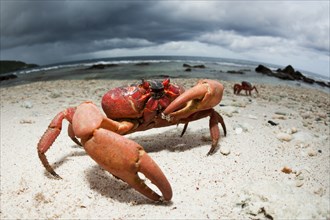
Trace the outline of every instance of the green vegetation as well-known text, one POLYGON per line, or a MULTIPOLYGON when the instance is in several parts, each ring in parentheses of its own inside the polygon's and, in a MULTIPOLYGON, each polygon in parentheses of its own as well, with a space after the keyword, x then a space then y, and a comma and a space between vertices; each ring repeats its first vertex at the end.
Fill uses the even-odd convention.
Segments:
POLYGON ((21 61, 0 61, 0 75, 3 74, 14 71, 16 71, 24 69, 38 67, 38 65, 34 64, 27 64, 21 61))

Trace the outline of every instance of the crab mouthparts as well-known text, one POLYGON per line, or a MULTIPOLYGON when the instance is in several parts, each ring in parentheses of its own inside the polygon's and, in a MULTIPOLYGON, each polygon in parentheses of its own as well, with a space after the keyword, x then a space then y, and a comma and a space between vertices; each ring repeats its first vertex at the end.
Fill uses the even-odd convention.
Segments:
POLYGON ((148 83, 150 83, 151 95, 154 99, 159 99, 163 97, 164 95, 164 87, 163 83, 157 80, 153 80, 148 83))
POLYGON ((155 99, 159 99, 163 97, 164 95, 164 89, 152 89, 151 97, 155 99))

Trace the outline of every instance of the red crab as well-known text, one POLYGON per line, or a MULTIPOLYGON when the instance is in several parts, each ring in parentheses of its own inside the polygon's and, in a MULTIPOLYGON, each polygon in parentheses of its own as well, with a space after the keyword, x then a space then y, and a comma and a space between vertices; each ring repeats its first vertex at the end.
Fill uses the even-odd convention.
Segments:
POLYGON ((252 84, 246 81, 242 81, 242 83, 240 84, 235 84, 234 87, 234 94, 238 94, 237 95, 242 91, 240 90, 245 90, 247 96, 248 91, 250 96, 251 95, 251 91, 254 90, 258 93, 258 91, 255 86, 252 86, 252 84))
POLYGON ((39 157, 46 170, 56 177, 60 178, 49 164, 45 154, 60 133, 64 118, 69 122, 68 133, 69 137, 76 143, 83 146, 88 155, 93 159, 103 168, 118 178, 126 182, 145 196, 152 200, 172 200, 172 189, 167 179, 157 164, 153 161, 139 144, 122 136, 137 131, 142 131, 153 128, 176 125, 181 123, 185 124, 182 136, 185 131, 189 122, 210 116, 209 122, 212 145, 208 153, 212 154, 220 138, 218 123, 220 123, 226 136, 226 128, 223 119, 213 108, 221 101, 224 87, 219 82, 211 80, 201 80, 192 88, 184 92, 183 88, 171 83, 169 78, 162 81, 155 80, 145 81, 137 85, 115 88, 107 92, 102 99, 102 107, 106 115, 105 117, 93 102, 85 102, 76 107, 68 108, 57 114, 40 140, 37 148, 39 157), (155 184, 162 193, 162 197, 147 186, 138 176, 138 172, 142 173, 155 184))

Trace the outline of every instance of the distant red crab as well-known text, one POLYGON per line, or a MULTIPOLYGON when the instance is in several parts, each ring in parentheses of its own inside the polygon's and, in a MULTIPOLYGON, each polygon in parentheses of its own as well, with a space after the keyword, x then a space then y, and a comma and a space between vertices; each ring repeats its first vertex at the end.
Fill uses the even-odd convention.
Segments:
POLYGON ((249 95, 251 95, 251 91, 254 90, 258 93, 258 92, 257 88, 250 83, 246 81, 242 81, 242 83, 240 84, 235 84, 234 87, 234 94, 238 94, 237 95, 242 91, 240 90, 245 90, 246 95, 247 95, 249 91, 249 95))
POLYGON ((218 123, 220 123, 226 136, 226 128, 223 118, 212 108, 221 102, 224 88, 219 82, 211 80, 201 80, 192 88, 186 91, 181 87, 171 83, 169 78, 162 80, 142 80, 142 83, 112 89, 105 94, 102 99, 102 107, 106 115, 105 117, 93 102, 85 102, 76 107, 68 108, 57 114, 40 140, 37 148, 39 157, 46 170, 59 179, 60 177, 49 164, 45 154, 60 133, 62 126, 62 122, 65 118, 69 122, 68 135, 77 145, 82 145, 89 156, 103 168, 118 178, 126 182, 143 195, 152 200, 170 201, 172 197, 172 189, 167 179, 157 164, 153 161, 139 144, 124 137, 125 134, 161 127, 180 124, 184 124, 183 135, 190 121, 194 121, 209 116, 210 133, 212 142, 208 155, 214 152, 220 138, 218 123), (147 186, 138 176, 138 172, 142 173, 155 184, 162 193, 162 197, 147 186))

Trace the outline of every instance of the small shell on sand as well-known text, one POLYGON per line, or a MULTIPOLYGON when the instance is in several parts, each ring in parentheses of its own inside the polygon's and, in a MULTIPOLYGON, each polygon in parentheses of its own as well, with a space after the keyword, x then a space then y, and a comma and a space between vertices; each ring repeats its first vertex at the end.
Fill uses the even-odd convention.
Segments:
POLYGON ((277 119, 286 120, 286 117, 283 115, 278 115, 276 114, 272 116, 272 119, 277 119))
POLYGON ((32 108, 33 106, 32 102, 30 101, 24 101, 21 105, 21 107, 28 108, 32 108))
POLYGON ((258 119, 258 117, 254 115, 249 114, 248 117, 248 118, 252 119, 256 119, 254 120, 258 119))
POLYGON ((281 171, 284 173, 288 174, 292 173, 292 169, 286 166, 284 166, 281 171))
POLYGON ((226 146, 221 146, 220 151, 221 154, 225 155, 229 155, 230 153, 230 148, 226 146))
POLYGON ((238 128, 235 128, 235 133, 237 134, 241 134, 243 131, 244 130, 240 127, 236 127, 238 128))
POLYGON ((300 187, 305 183, 301 180, 296 180, 295 184, 297 188, 298 187, 300 187))
POLYGON ((276 136, 276 138, 282 141, 287 141, 288 142, 292 140, 292 136, 289 134, 281 132, 282 133, 278 133, 276 136))

